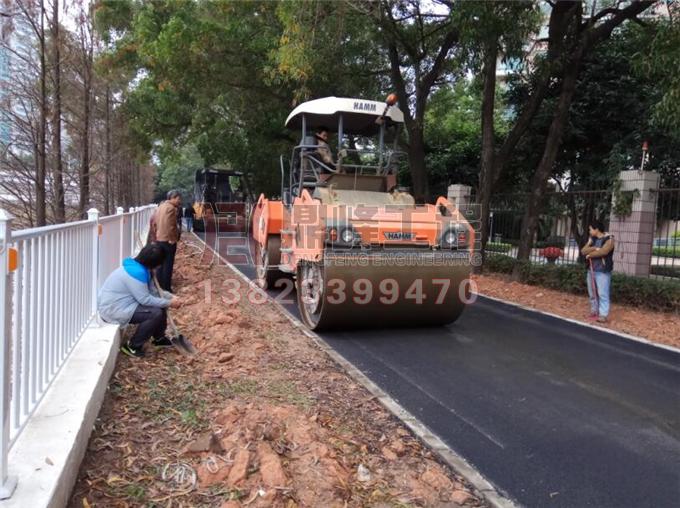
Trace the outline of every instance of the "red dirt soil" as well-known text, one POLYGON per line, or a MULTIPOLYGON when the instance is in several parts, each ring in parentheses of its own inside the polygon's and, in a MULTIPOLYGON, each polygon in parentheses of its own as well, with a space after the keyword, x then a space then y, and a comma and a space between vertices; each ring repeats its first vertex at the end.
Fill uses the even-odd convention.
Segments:
POLYGON ((200 354, 190 359, 171 350, 149 351, 145 359, 132 359, 121 354, 68 506, 73 507, 161 507, 328 507, 485 506, 483 499, 460 477, 443 464, 405 426, 353 380, 308 337, 288 321, 270 302, 252 303, 247 286, 227 267, 201 262, 201 245, 190 239, 182 243, 177 254, 174 283, 177 293, 189 301, 173 314, 180 330, 193 341, 200 354), (229 291, 238 284, 240 293, 229 291))

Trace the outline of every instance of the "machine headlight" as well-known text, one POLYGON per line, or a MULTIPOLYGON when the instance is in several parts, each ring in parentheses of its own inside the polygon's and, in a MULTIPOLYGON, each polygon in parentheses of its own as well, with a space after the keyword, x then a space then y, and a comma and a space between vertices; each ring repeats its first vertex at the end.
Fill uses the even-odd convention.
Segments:
POLYGON ((327 242, 338 247, 352 247, 357 241, 357 235, 354 229, 348 225, 340 225, 336 226, 330 226, 327 230, 327 242))
POLYGON ((354 232, 351 228, 346 228, 342 230, 341 237, 341 242, 349 244, 353 243, 354 237, 355 237, 354 232))
POLYGON ((467 231, 462 227, 458 226, 447 229, 443 232, 441 239, 441 249, 452 249, 465 248, 467 245, 467 231))

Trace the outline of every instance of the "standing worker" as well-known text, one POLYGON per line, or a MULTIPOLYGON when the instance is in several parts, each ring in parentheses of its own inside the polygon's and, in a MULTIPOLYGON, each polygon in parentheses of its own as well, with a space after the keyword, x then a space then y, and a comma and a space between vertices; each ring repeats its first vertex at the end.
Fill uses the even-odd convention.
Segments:
POLYGON ((590 318, 606 324, 608 318, 610 303, 611 274, 613 270, 614 237, 606 232, 602 222, 594 219, 589 226, 589 234, 590 238, 586 245, 582 248, 581 253, 585 255, 588 272, 587 277, 587 284, 591 310, 590 318))
POLYGON ((187 232, 193 231, 193 222, 195 214, 195 210, 194 210, 193 206, 188 206, 184 208, 184 226, 187 232))
POLYGON ((143 247, 135 258, 127 258, 123 260, 122 266, 112 272, 102 286, 98 294, 98 313, 104 321, 121 325, 138 324, 136 331, 130 340, 121 347, 121 351, 129 356, 144 357, 143 346, 148 339, 154 337, 153 344, 158 347, 168 347, 173 345, 165 335, 167 314, 166 307, 177 307, 181 305, 181 299, 169 295, 157 296, 152 288, 152 271, 163 263, 165 256, 164 250, 156 242, 143 247))
POLYGON ((158 278, 161 288, 172 293, 171 286, 172 276, 177 245, 180 234, 178 223, 181 207, 181 193, 176 190, 172 190, 167 193, 167 200, 161 203, 155 214, 156 232, 156 242, 161 246, 165 253, 165 258, 158 271, 158 278))

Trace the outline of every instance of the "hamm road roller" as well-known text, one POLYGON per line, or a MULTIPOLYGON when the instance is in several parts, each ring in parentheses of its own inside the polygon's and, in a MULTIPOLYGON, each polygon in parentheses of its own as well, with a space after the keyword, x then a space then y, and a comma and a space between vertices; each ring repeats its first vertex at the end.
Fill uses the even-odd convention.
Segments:
POLYGON ((469 280, 476 233, 455 205, 442 196, 433 204, 417 204, 407 190, 397 185, 397 172, 406 155, 398 150, 397 141, 404 119, 392 94, 385 103, 360 99, 328 97, 302 103, 288 115, 285 126, 300 132, 300 143, 294 147, 289 161, 281 157, 281 198, 276 200, 260 196, 253 210, 252 230, 257 282, 264 289, 284 286, 294 279, 300 316, 311 329, 341 329, 359 327, 420 326, 451 323, 459 317, 469 296, 469 280), (337 144, 329 145, 329 136, 337 137, 337 144))

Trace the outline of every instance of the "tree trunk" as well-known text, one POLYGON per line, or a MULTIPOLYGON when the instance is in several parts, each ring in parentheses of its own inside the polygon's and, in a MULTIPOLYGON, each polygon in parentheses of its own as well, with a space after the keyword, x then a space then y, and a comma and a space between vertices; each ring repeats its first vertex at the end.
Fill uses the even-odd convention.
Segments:
MULTIPOLYGON (((479 201, 481 209, 481 235, 482 255, 484 260, 484 250, 488 240, 490 211, 490 199, 495 181, 494 176, 495 143, 494 120, 496 77, 496 65, 498 53, 497 39, 487 42, 485 53, 483 71, 483 87, 481 119, 482 141, 481 164, 479 178, 479 201)), ((482 267, 476 267, 479 271, 482 267)))
POLYGON ((59 0, 53 0, 52 33, 53 55, 53 105, 52 126, 53 130, 52 134, 53 166, 53 179, 55 199, 55 223, 65 223, 65 200, 63 180, 63 169, 61 139, 61 74, 60 51, 59 0))
MULTIPOLYGON (((578 74, 582 58, 583 51, 580 47, 574 56, 568 63, 565 73, 557 106, 548 134, 543 154, 541 159, 532 179, 531 191, 528 198, 527 207, 522 221, 521 234, 517 258, 524 261, 529 259, 538 222, 541 200, 545 192, 547 183, 553 167, 562 140, 562 136, 568 119, 569 109, 575 92, 578 74)), ((517 265, 512 274, 516 280, 519 276, 519 268, 517 265)))
POLYGON ((429 198, 429 189, 426 164, 425 159, 425 147, 423 131, 422 127, 415 127, 409 131, 409 140, 408 155, 411 177, 412 175, 413 193, 414 197, 417 203, 425 203, 429 198))
POLYGON ((111 215, 111 164, 112 160, 111 149, 111 135, 110 112, 110 95, 111 95, 109 86, 107 84, 106 91, 106 97, 105 104, 106 108, 105 115, 105 175, 104 204, 105 206, 104 215, 111 215))
POLYGON ((79 215, 81 219, 87 218, 87 210, 89 206, 90 196, 90 156, 89 151, 90 135, 90 121, 91 81, 90 72, 92 63, 86 52, 83 61, 84 68, 83 69, 83 115, 82 138, 82 155, 80 171, 80 186, 79 209, 79 215))
POLYGON ((44 7, 44 2, 40 1, 40 33, 39 37, 40 51, 40 112, 38 134, 38 145, 36 167, 36 225, 40 227, 46 225, 46 146, 47 116, 46 57, 44 7))

